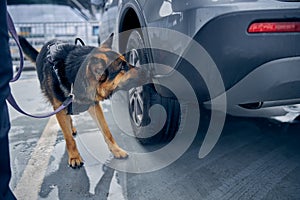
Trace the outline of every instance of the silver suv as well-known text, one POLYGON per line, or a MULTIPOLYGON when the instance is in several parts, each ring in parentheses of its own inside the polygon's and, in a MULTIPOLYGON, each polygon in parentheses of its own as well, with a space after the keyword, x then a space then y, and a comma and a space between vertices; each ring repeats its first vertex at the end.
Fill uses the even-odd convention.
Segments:
MULTIPOLYGON (((205 106, 209 107, 211 100, 219 98, 222 94, 210 95, 203 77, 191 64, 179 56, 172 53, 150 48, 154 44, 168 44, 168 49, 174 49, 174 53, 179 46, 186 48, 182 51, 185 56, 193 53, 188 45, 182 44, 165 34, 154 37, 146 31, 138 28, 150 27, 165 28, 179 32, 191 38, 203 47, 215 63, 222 78, 227 99, 227 112, 236 115, 255 115, 260 114, 264 116, 284 114, 285 110, 277 106, 283 106, 300 103, 300 0, 125 0, 119 1, 113 0, 106 4, 106 10, 102 15, 115 16, 115 22, 110 21, 110 26, 114 26, 115 33, 127 32, 118 41, 117 46, 121 52, 129 52, 132 64, 156 63, 171 66, 172 70, 159 74, 151 76, 155 84, 150 84, 132 89, 129 93, 128 108, 134 132, 137 137, 143 136, 147 125, 160 120, 160 116, 152 115, 150 120, 148 111, 153 104, 160 104, 165 107, 167 118, 166 122, 160 132, 153 137, 139 139, 143 142, 164 141, 172 139, 178 128, 180 117, 180 106, 176 97, 169 89, 161 86, 160 81, 177 82, 173 72, 177 71, 187 79, 196 93, 199 102, 205 106), (145 49, 142 51, 135 51, 138 49, 145 49)), ((103 29, 101 34, 108 35, 105 31, 110 29, 103 29)))

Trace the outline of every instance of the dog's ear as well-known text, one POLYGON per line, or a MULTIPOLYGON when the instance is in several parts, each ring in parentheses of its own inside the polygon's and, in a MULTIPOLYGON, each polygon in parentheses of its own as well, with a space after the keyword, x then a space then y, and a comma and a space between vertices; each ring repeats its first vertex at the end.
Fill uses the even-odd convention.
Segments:
POLYGON ((108 74, 107 70, 104 70, 96 67, 92 67, 92 72, 95 77, 97 81, 103 83, 101 82, 105 82, 108 76, 108 74))
POLYGON ((89 62, 89 68, 92 73, 97 81, 99 82, 103 82, 107 79, 108 73, 103 66, 106 63, 101 63, 102 61, 100 59, 96 58, 91 58, 89 62))
POLYGON ((112 34, 106 39, 107 40, 103 42, 100 46, 100 47, 107 48, 111 48, 112 46, 113 41, 114 33, 110 33, 112 34))

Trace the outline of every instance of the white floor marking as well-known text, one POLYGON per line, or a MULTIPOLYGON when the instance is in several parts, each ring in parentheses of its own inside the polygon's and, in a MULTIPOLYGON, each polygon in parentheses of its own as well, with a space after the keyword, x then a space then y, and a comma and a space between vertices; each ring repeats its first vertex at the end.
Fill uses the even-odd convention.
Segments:
POLYGON ((125 200, 126 198, 124 196, 123 190, 122 186, 118 183, 117 177, 117 173, 118 172, 114 171, 114 175, 111 181, 110 187, 108 195, 107 200, 114 200, 116 199, 121 200, 125 200))
POLYGON ((38 194, 46 172, 50 157, 54 148, 56 140, 59 127, 55 116, 52 116, 49 120, 36 146, 19 182, 18 183, 14 191, 15 196, 19 199, 26 200, 38 200, 38 194))

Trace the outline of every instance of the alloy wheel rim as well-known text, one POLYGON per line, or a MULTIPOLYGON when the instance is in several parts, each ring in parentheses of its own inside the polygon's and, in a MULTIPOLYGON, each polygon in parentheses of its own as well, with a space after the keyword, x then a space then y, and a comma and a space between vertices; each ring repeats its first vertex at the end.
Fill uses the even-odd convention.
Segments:
MULTIPOLYGON (((135 87, 129 90, 129 106, 130 112, 132 119, 136 126, 140 127, 142 123, 143 119, 144 111, 143 89, 143 86, 138 86, 140 87, 135 87)), ((140 58, 137 50, 136 49, 132 49, 129 53, 129 62, 131 65, 139 67, 141 65, 140 60, 140 58)))

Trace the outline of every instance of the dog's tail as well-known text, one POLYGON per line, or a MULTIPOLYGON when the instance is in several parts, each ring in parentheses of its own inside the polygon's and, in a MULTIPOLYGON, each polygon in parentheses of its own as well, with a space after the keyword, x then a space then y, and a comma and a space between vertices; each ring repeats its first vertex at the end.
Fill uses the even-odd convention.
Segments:
POLYGON ((35 63, 38 55, 39 53, 23 36, 19 36, 20 45, 21 45, 23 51, 28 59, 29 59, 33 62, 35 63))

